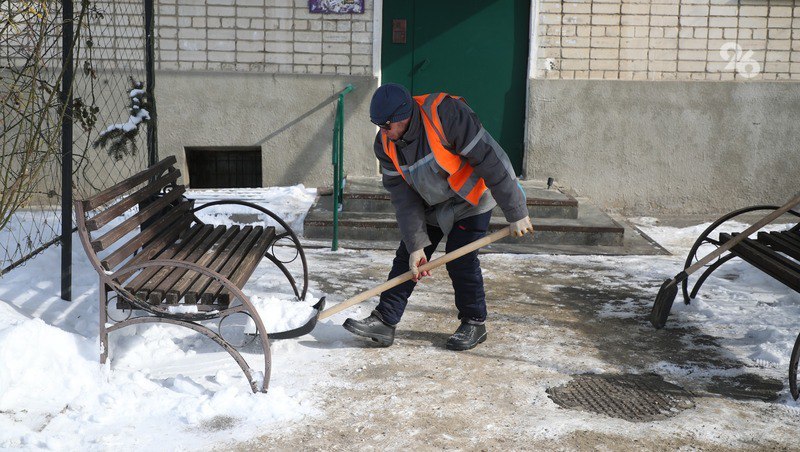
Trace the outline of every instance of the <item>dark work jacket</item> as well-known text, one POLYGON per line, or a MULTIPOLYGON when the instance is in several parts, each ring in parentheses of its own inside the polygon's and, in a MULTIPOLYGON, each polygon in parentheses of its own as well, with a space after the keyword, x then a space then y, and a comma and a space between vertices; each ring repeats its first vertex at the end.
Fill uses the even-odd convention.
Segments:
POLYGON ((410 184, 402 177, 383 148, 380 130, 374 144, 374 152, 380 163, 383 185, 389 191, 403 241, 410 252, 424 248, 431 243, 427 235, 426 223, 440 227, 447 236, 455 221, 489 211, 499 204, 507 221, 514 222, 528 215, 525 194, 518 182, 509 159, 505 152, 483 127, 476 115, 466 103, 447 96, 438 107, 438 112, 446 139, 450 146, 445 146, 449 151, 463 156, 473 168, 476 174, 484 179, 488 189, 474 207, 451 189, 447 181, 448 174, 435 162, 423 125, 419 106, 414 102, 408 129, 401 139, 396 142, 398 158, 403 170, 411 179, 410 184))

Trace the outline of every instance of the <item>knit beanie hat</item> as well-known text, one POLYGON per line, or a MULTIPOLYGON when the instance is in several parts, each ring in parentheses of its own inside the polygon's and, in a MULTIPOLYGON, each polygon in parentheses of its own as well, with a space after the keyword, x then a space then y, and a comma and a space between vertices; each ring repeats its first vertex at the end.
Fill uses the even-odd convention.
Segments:
POLYGON ((381 125, 387 122, 396 122, 401 121, 411 116, 413 100, 411 94, 404 86, 394 83, 388 83, 379 87, 372 96, 370 107, 370 119, 374 124, 381 125))

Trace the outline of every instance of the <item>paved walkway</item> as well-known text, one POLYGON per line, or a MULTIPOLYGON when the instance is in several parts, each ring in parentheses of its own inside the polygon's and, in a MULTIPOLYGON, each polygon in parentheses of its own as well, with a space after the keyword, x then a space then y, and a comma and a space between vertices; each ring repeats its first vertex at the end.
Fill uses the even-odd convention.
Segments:
MULTIPOLYGON (((450 283, 444 268, 418 287, 391 348, 382 349, 350 335, 339 326, 347 315, 338 315, 315 329, 312 340, 302 340, 301 345, 329 348, 332 355, 341 355, 340 366, 329 369, 332 385, 320 389, 314 402, 322 414, 287 428, 235 446, 241 450, 398 450, 503 450, 592 449, 611 450, 687 448, 709 450, 748 449, 798 449, 795 433, 800 427, 800 409, 787 400, 786 369, 752 368, 738 361, 698 327, 654 330, 646 320, 658 286, 665 276, 653 271, 653 262, 678 259, 671 256, 590 257, 514 256, 492 254, 482 256, 490 313, 488 341, 472 351, 456 353, 444 349, 445 340, 457 327, 450 283), (693 394, 694 407, 658 421, 634 422, 586 411, 558 407, 548 395, 546 389, 570 383, 575 373, 644 374, 654 372, 693 394)), ((384 280, 392 255, 386 251, 334 253, 312 250, 309 257, 312 275, 331 274, 330 268, 337 268, 337 277, 315 278, 314 285, 337 303, 384 280)), ((355 317, 366 316, 374 303, 364 303, 359 312, 345 312, 355 317)))

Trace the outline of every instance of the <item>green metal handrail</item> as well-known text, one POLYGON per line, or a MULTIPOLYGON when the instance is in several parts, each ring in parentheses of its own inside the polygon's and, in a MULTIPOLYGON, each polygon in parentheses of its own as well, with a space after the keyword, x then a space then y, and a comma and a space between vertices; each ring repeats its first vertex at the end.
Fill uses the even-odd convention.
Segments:
POLYGON ((354 87, 348 84, 339 94, 333 131, 332 155, 333 173, 334 173, 332 206, 333 212, 333 228, 332 251, 338 251, 338 227, 339 213, 343 206, 344 173, 343 152, 344 112, 344 98, 346 94, 352 91, 354 87))

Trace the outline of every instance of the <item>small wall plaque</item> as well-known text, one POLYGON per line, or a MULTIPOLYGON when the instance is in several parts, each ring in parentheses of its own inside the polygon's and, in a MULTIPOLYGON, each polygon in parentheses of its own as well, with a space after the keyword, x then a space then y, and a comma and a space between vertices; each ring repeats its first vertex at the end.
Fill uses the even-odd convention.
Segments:
POLYGON ((406 44, 407 40, 407 23, 406 19, 392 19, 392 43, 401 44, 406 44))
POLYGON ((309 0, 309 12, 312 13, 335 14, 363 14, 365 9, 364 4, 364 0, 309 0))

